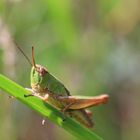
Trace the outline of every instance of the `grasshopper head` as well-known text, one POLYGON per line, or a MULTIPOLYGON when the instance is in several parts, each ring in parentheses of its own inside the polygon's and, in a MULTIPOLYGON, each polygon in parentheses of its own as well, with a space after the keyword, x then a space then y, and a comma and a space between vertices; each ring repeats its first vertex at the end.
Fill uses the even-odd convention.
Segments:
POLYGON ((33 64, 31 71, 31 85, 32 89, 36 92, 43 92, 46 88, 45 82, 46 84, 45 79, 45 78, 48 72, 47 69, 40 65, 35 64, 34 53, 34 49, 32 46, 32 66, 33 64))
POLYGON ((43 66, 39 65, 36 65, 32 67, 31 72, 31 86, 34 91, 39 92, 43 92, 44 91, 46 87, 45 86, 45 82, 44 84, 45 77, 48 72, 43 66))

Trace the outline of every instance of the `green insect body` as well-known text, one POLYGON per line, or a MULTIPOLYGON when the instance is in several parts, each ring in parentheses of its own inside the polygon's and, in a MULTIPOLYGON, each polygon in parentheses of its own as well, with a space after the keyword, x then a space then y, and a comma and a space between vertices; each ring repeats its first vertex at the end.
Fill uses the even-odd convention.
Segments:
POLYGON ((93 126, 92 118, 92 112, 89 110, 87 108, 108 102, 109 96, 105 94, 98 96, 91 97, 83 96, 72 96, 65 86, 56 78, 51 74, 50 74, 46 68, 40 65, 38 65, 35 63, 34 54, 34 49, 32 46, 32 64, 30 61, 23 51, 21 49, 17 44, 15 41, 15 43, 16 45, 32 66, 31 73, 31 85, 32 89, 29 90, 32 92, 31 96, 36 96, 40 98, 46 102, 52 105, 63 112, 65 114, 70 116, 75 119, 82 124, 87 127, 90 128, 93 126))
MULTIPOLYGON (((44 98, 45 101, 57 108, 61 110, 62 110, 67 106, 71 104, 71 102, 68 97, 70 96, 70 94, 69 92, 63 84, 46 70, 45 68, 39 65, 36 65, 36 69, 33 65, 31 72, 31 85, 32 89, 35 93, 39 93, 42 97, 45 97, 46 94, 49 94, 49 97, 46 99, 44 98), (62 98, 65 97, 64 99, 62 98)), ((85 110, 86 109, 71 109, 71 107, 69 107, 65 113, 74 118, 81 123, 88 127, 92 127, 93 125, 93 123, 91 119, 91 114, 90 112, 85 110)))

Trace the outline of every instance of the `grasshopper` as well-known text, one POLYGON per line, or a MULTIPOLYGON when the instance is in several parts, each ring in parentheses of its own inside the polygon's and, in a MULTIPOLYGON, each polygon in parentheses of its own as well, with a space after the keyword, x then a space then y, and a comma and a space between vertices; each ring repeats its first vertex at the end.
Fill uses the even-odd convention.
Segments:
POLYGON ((31 89, 27 89, 29 90, 33 93, 31 94, 25 95, 25 97, 32 96, 36 96, 40 98, 44 101, 50 104, 60 110, 65 114, 63 115, 67 115, 73 118, 79 122, 80 123, 89 128, 93 127, 94 124, 93 123, 91 116, 92 116, 92 112, 89 110, 87 108, 101 104, 107 103, 109 96, 106 94, 101 95, 92 97, 82 96, 72 96, 66 87, 55 77, 44 67, 35 63, 34 52, 34 47, 32 47, 32 64, 31 61, 29 59, 17 44, 16 42, 16 45, 32 66, 31 71, 30 79, 31 81, 31 89))

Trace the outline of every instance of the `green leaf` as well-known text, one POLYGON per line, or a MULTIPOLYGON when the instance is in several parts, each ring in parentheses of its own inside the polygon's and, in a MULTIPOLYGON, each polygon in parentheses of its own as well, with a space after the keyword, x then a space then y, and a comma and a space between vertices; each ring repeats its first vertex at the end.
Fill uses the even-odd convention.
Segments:
POLYGON ((4 76, 0 74, 0 89, 2 89, 12 96, 19 100, 25 104, 29 107, 46 117, 52 121, 56 124, 63 128, 70 133, 75 136, 80 140, 103 140, 102 138, 97 135, 93 132, 81 125, 77 122, 68 117, 67 116, 65 121, 63 121, 63 114, 55 108, 36 97, 32 97, 26 98, 24 96, 25 94, 29 94, 29 91, 28 91, 24 88, 12 81, 4 76))

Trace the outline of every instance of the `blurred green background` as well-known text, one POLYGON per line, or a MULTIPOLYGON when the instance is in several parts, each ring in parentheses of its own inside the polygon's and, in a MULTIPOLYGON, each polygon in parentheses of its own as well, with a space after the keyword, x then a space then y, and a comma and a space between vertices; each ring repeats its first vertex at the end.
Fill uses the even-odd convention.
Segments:
MULTIPOLYGON (((106 140, 140 140, 140 112, 138 108, 140 105, 139 98, 140 100, 140 67, 139 63, 140 57, 140 7, 140 0, 108 0, 104 1, 100 0, 58 0, 42 0, 38 1, 30 0, 0 0, 0 72, 18 83, 24 87, 30 87, 30 66, 26 60, 13 43, 13 38, 18 43, 27 55, 31 58, 31 46, 35 46, 35 54, 36 62, 46 67, 52 73, 62 81, 71 92, 72 95, 83 95, 92 96, 107 93, 110 95, 110 100, 108 104, 92 108, 91 109, 94 113, 93 118, 95 123, 94 132, 95 132, 106 140)), ((15 99, 9 99, 8 96, 1 91, 0 96, 0 140, 76 140, 75 138, 63 130, 47 120, 44 126, 41 125, 42 116, 28 108, 15 99)))

